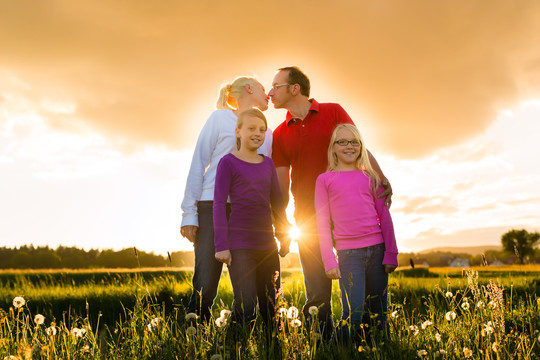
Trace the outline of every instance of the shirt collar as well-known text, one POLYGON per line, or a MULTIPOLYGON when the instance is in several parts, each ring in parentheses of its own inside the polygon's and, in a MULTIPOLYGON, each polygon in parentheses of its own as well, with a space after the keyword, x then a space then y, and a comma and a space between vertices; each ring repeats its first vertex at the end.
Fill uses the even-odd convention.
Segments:
MULTIPOLYGON (((308 114, 313 111, 315 112, 319 112, 319 103, 314 99, 312 98, 308 100, 312 103, 311 104, 309 111, 308 109, 308 114)), ((293 118, 292 116, 289 111, 288 111, 286 115, 286 124, 290 126, 291 122, 301 121, 303 119, 293 118)))

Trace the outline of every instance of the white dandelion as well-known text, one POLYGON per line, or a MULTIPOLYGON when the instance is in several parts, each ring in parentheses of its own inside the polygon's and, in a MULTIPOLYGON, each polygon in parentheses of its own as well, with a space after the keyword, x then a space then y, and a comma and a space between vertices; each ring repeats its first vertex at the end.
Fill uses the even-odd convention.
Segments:
POLYGON ((302 324, 302 322, 298 319, 293 319, 290 323, 290 325, 292 328, 296 328, 301 326, 302 324))
POLYGON ((51 326, 47 328, 46 327, 45 331, 48 336, 55 336, 57 334, 57 330, 56 327, 52 326, 51 326))
POLYGON ((288 312, 287 308, 281 307, 278 311, 281 317, 286 317, 288 312))
POLYGON ((480 309, 485 307, 485 303, 482 301, 478 301, 476 305, 478 309, 479 307, 480 309))
POLYGON ((448 298, 452 298, 453 297, 453 293, 449 291, 447 292, 446 292, 445 296, 448 298))
POLYGON ((437 341, 437 342, 441 342, 442 338, 440 334, 438 332, 437 334, 436 332, 435 337, 437 341))
POLYGON ((40 325, 44 324, 45 320, 45 317, 41 314, 36 314, 34 318, 34 322, 38 325, 40 325))
MULTIPOLYGON (((492 345, 492 351, 496 353, 498 352, 499 348, 499 346, 497 342, 494 342, 492 345)), ((539 340, 540 342, 540 339, 539 340)))
POLYGON ((231 311, 226 309, 222 309, 224 310, 221 310, 220 315, 222 318, 226 318, 230 316, 231 315, 231 311))
POLYGON ((421 324, 421 328, 425 330, 427 328, 433 324, 430 320, 427 320, 421 324))
POLYGON ((417 354, 418 354, 419 357, 426 356, 428 354, 426 350, 424 349, 420 350, 419 350, 417 354))
POLYGON ((26 302, 24 298, 20 296, 18 296, 13 299, 13 306, 16 308, 20 308, 26 304, 26 302))
POLYGON ((223 317, 220 317, 215 320, 216 327, 217 325, 220 328, 226 325, 227 323, 227 319, 223 317))
POLYGON ((187 313, 185 316, 185 320, 188 321, 196 321, 198 318, 197 314, 192 312, 191 313, 187 313))
POLYGON ((197 329, 195 327, 191 326, 186 329, 186 334, 190 336, 196 335, 197 331, 197 329))
POLYGON ((454 311, 450 311, 445 314, 445 317, 447 321, 451 321, 455 320, 455 319, 457 315, 454 311))
POLYGON ((290 319, 296 319, 298 317, 299 311, 296 307, 292 306, 288 309, 287 313, 287 317, 290 319))
POLYGON ((316 316, 318 314, 319 310, 317 306, 313 306, 309 307, 309 311, 308 309, 310 315, 312 316, 316 316))
POLYGON ((70 332, 70 334, 74 337, 78 338, 82 338, 86 333, 86 331, 85 329, 73 328, 70 332))
POLYGON ((462 309, 464 310, 468 310, 470 306, 468 302, 463 302, 461 305, 462 309))

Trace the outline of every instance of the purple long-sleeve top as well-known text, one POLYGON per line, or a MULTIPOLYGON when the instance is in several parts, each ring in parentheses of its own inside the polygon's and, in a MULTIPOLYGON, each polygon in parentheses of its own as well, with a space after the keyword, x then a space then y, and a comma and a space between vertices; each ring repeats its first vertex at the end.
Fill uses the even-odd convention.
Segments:
POLYGON ((215 186, 213 210, 215 251, 239 249, 271 250, 277 248, 272 227, 272 213, 275 219, 276 235, 280 237, 282 231, 287 231, 288 223, 286 218, 284 201, 281 194, 273 161, 265 155, 261 163, 253 163, 244 161, 231 154, 227 154, 220 161, 217 168, 215 186), (226 202, 230 197, 231 211, 228 221, 226 211, 226 202))
MULTIPOLYGON (((388 207, 384 205, 385 199, 373 196, 369 178, 363 171, 340 171, 323 173, 317 179, 315 193, 315 202, 319 240, 322 258, 326 271, 339 266, 333 251, 333 246, 337 250, 363 248, 381 243, 385 243, 385 250, 383 264, 398 265, 397 258, 398 252, 393 225, 388 207)), ((379 187, 376 195, 382 193, 383 189, 379 187)))

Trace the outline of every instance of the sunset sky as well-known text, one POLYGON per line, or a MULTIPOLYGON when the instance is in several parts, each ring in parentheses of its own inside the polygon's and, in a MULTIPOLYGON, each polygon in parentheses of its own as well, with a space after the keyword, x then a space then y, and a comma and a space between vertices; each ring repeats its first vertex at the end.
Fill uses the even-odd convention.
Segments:
MULTIPOLYGON (((219 85, 240 75, 255 75, 268 90, 277 67, 297 65, 309 75, 312 85, 312 97, 321 102, 340 102, 355 122, 394 188, 392 211, 400 251, 415 251, 438 246, 498 245, 502 234, 513 228, 540 231, 540 1, 409 0, 261 1, 68 0, 0 0, 0 246, 40 245, 119 249, 132 246, 157 253, 193 249, 179 234, 182 201, 186 178, 198 133, 214 108, 219 85)), ((272 129, 285 118, 285 111, 271 108, 266 113, 272 129)))

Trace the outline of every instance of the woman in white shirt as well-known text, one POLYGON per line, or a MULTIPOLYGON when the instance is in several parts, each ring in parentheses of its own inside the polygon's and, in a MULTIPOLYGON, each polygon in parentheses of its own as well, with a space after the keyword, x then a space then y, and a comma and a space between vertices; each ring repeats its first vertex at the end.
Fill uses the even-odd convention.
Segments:
MULTIPOLYGON (((182 204, 183 211, 181 229, 181 234, 194 244, 195 264, 193 279, 193 292, 186 312, 198 314, 204 322, 211 318, 211 311, 217 291, 223 264, 215 259, 213 217, 213 200, 216 169, 220 159, 225 155, 236 149, 236 140, 235 131, 238 113, 253 107, 257 107, 264 112, 268 107, 268 97, 262 84, 252 77, 238 77, 233 82, 223 85, 220 90, 215 111, 210 115, 199 136, 196 146, 187 180, 184 198, 182 204)), ((264 144, 259 149, 259 153, 271 157, 272 141, 271 129, 267 131, 264 144)))

